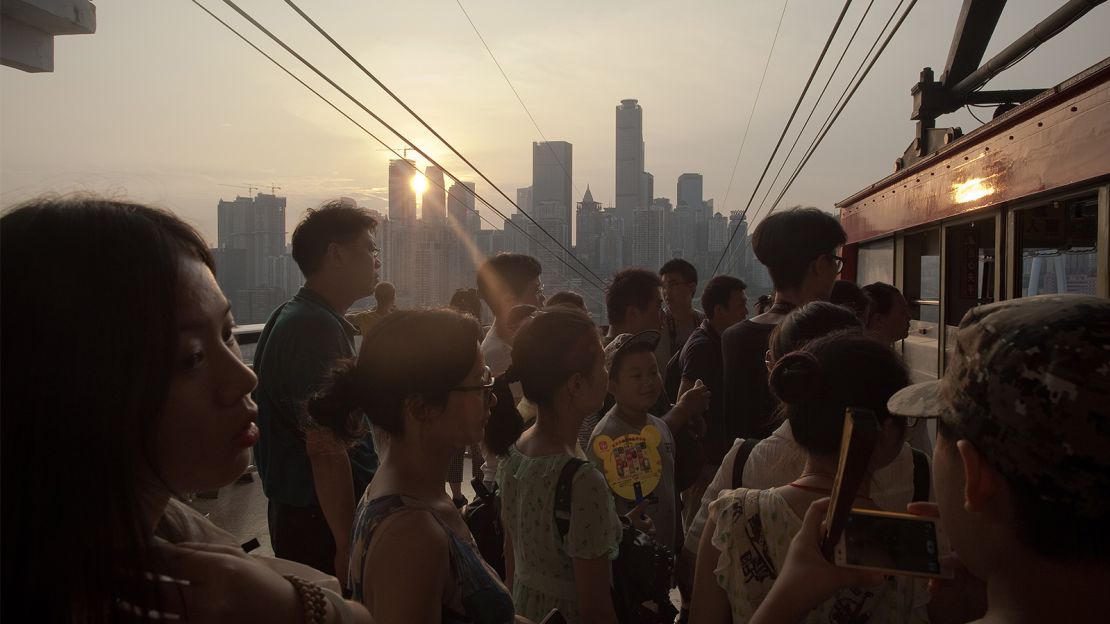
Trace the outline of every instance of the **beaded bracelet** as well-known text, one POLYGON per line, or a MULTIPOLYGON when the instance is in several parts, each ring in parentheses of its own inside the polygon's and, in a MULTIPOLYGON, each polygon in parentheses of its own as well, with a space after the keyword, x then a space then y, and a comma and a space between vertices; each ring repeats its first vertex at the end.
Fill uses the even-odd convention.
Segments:
POLYGON ((314 584, 302 578, 292 575, 286 575, 285 578, 294 586, 297 591, 304 609, 304 620, 306 624, 324 624, 327 612, 325 595, 322 589, 314 584))

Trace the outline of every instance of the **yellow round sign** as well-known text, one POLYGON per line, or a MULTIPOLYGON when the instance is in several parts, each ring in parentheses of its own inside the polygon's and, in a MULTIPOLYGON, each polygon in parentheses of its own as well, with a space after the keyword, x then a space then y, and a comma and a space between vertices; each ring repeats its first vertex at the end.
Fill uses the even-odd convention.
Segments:
POLYGON ((661 479, 663 471, 662 459, 659 449, 661 442, 661 432, 653 425, 647 425, 637 434, 625 434, 614 439, 608 436, 602 435, 595 438, 591 449, 595 455, 603 461, 605 477, 612 491, 621 497, 630 500, 645 497, 657 487, 661 479))

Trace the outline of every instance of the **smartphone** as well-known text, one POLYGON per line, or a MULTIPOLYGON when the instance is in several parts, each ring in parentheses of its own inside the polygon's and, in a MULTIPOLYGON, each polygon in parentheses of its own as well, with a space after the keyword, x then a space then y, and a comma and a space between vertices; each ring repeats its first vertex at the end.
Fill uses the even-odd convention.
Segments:
POLYGON ((848 407, 845 413, 838 467, 835 477, 825 523, 826 531, 821 543, 821 550, 826 559, 833 561, 835 547, 839 540, 852 505, 866 476, 869 463, 878 439, 879 426, 877 418, 873 411, 856 407, 848 407))
POLYGON ((942 526, 935 518, 873 510, 852 509, 846 518, 844 529, 834 550, 834 561, 837 566, 870 570, 883 573, 934 578, 951 578, 951 573, 941 568, 940 561, 949 551, 947 539, 942 526))
POLYGON ((567 624, 567 620, 565 618, 557 608, 553 609, 541 620, 539 624, 567 624))

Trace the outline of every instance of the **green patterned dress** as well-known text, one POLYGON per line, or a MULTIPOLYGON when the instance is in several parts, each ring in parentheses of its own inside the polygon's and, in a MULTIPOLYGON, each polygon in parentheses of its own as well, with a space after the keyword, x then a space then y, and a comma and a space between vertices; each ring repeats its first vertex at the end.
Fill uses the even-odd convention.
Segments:
POLYGON ((512 536, 514 563, 512 595, 517 614, 538 622, 553 608, 558 608, 570 624, 579 622, 572 559, 617 558, 622 529, 607 483, 602 475, 589 463, 583 464, 575 474, 572 484, 572 502, 570 527, 565 539, 560 539, 554 521, 554 501, 556 482, 565 463, 571 458, 564 454, 530 457, 521 454, 514 445, 507 457, 500 461, 496 478, 502 497, 502 515, 507 529, 512 536))

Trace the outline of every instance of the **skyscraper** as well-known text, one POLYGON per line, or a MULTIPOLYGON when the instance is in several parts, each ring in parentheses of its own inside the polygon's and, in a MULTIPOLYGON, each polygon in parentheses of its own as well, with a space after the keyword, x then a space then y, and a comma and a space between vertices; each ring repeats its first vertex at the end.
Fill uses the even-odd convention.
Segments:
POLYGON ((634 209, 634 216, 632 265, 643 267, 653 271, 658 270, 665 258, 665 229, 666 211, 664 205, 654 204, 647 207, 634 209))
POLYGON ((643 172, 641 176, 640 193, 639 206, 644 207, 652 205, 654 196, 654 179, 653 175, 647 172, 643 172))
POLYGON ((618 214, 626 223, 631 226, 634 208, 647 205, 640 203, 644 169, 644 155, 642 110, 635 99, 624 99, 616 109, 616 202, 615 207, 618 214))
POLYGON ((411 182, 416 172, 415 164, 412 160, 392 159, 389 163, 389 201, 388 212, 390 220, 407 222, 416 220, 416 194, 411 182))
POLYGON ((602 216, 600 203, 594 201, 589 185, 581 201, 577 204, 576 223, 576 243, 574 248, 576 256, 592 269, 596 271, 600 270, 600 242, 602 234, 602 216))
POLYGON ((565 246, 569 246, 572 238, 571 230, 573 222, 572 171, 572 145, 564 141, 549 141, 547 142, 533 142, 533 149, 532 204, 537 208, 548 204, 549 218, 559 218, 565 226, 565 235, 559 241, 565 246))
POLYGON ((425 176, 428 185, 424 191, 421 204, 421 218, 433 222, 443 222, 446 217, 446 195, 443 172, 439 167, 433 165, 426 167, 425 176))
POLYGON ((685 204, 693 209, 701 208, 703 203, 703 175, 696 173, 685 173, 679 176, 677 184, 676 205, 680 205, 685 204))
POLYGON ((533 200, 533 187, 520 188, 517 189, 516 198, 516 202, 518 207, 529 214, 532 214, 533 200))
POLYGON ((231 301, 238 323, 255 323, 264 321, 271 311, 289 295, 286 291, 287 284, 293 280, 286 274, 278 278, 272 270, 273 264, 286 253, 285 242, 285 222, 286 198, 270 194, 258 193, 255 198, 238 196, 232 201, 219 200, 217 208, 218 266, 219 284, 231 301))

